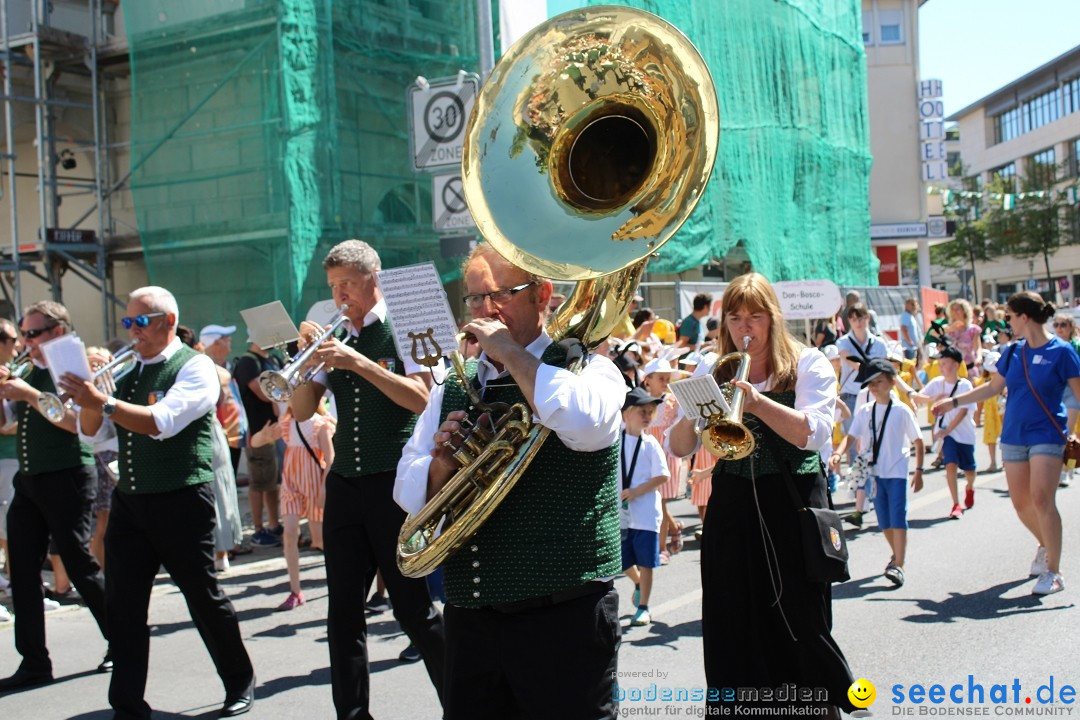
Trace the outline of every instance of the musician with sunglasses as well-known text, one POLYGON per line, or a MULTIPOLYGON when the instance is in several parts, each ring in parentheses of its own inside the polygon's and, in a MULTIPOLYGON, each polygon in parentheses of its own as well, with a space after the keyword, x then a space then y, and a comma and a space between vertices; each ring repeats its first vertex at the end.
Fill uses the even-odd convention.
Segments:
MULTIPOLYGON (((589 352, 574 343, 554 343, 544 328, 552 284, 513 265, 486 243, 479 245, 464 265, 465 300, 474 318, 462 330, 475 336, 483 354, 466 365, 467 381, 485 403, 526 403, 536 421, 552 431, 514 488, 464 547, 445 562, 447 669, 444 703, 446 720, 518 717, 608 718, 615 717, 614 687, 619 643, 618 596, 610 579, 622 571, 619 522, 618 447, 621 413, 626 391, 620 372, 608 358, 591 354, 579 375, 566 370, 571 349, 589 352)), ((399 464, 394 497, 406 511, 417 513, 461 466, 453 456, 470 404, 464 385, 455 375, 433 391, 399 464)))
MULTIPOLYGON (((52 667, 46 644, 41 569, 52 535, 71 581, 96 620, 103 637, 108 638, 103 574, 89 548, 92 512, 97 482, 91 450, 77 435, 75 412, 69 409, 61 423, 50 422, 39 410, 37 399, 44 392, 57 393, 40 346, 71 331, 72 326, 68 310, 58 302, 44 301, 28 305, 19 324, 34 367, 24 379, 11 378, 9 368, 0 366, 0 391, 5 419, 18 421, 17 444, 19 471, 14 482, 15 493, 8 511, 9 568, 15 618, 15 645, 23 659, 15 674, 0 681, 0 692, 53 682, 52 667)), ((113 666, 108 654, 97 670, 107 673, 113 666)))
POLYGON ((144 699, 149 650, 148 605, 157 569, 163 565, 181 591, 225 687, 226 700, 218 716, 229 717, 249 711, 253 704, 254 672, 240 635, 235 610, 213 575, 215 510, 212 489, 212 425, 220 386, 213 360, 185 346, 177 337, 178 309, 175 298, 167 289, 151 286, 132 291, 122 323, 131 335, 140 364, 118 382, 114 397, 108 396, 90 382, 68 374, 61 379, 61 387, 78 403, 80 432, 89 442, 106 433, 108 423, 114 424, 119 445, 120 475, 113 497, 110 520, 105 539, 108 574, 106 579, 107 611, 113 635, 111 644, 115 665, 108 698, 118 718, 151 718, 150 708, 144 699))
MULTIPOLYGON (((381 259, 369 244, 351 239, 332 247, 323 264, 336 307, 344 307, 351 326, 346 338, 328 337, 313 354, 311 364, 325 363, 326 368, 292 395, 293 414, 299 423, 311 417, 327 388, 333 393, 339 418, 333 443, 336 457, 325 481, 324 543, 328 592, 328 633, 333 701, 340 720, 367 719, 370 693, 366 622, 362 604, 378 569, 387 587, 395 617, 423 659, 430 679, 441 699, 443 690, 444 646, 442 616, 432 604, 426 581, 402 576, 396 565, 396 538, 405 516, 392 497, 396 464, 428 396, 431 375, 411 358, 403 361, 396 350, 386 308, 375 274, 381 269, 381 259)), ((306 321, 300 326, 303 344, 322 334, 322 327, 306 321)))

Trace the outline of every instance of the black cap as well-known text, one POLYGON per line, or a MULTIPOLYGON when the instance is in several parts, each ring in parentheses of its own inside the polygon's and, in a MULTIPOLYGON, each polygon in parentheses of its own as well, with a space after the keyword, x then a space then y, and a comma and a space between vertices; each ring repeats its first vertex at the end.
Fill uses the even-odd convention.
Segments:
POLYGON ((636 406, 661 403, 661 398, 653 398, 643 387, 639 386, 628 391, 623 406, 623 410, 636 406))
POLYGON ((628 354, 624 353, 619 353, 613 360, 614 364, 618 367, 620 371, 625 372, 639 366, 635 358, 628 354))
POLYGON ((864 388, 871 380, 884 373, 890 377, 895 377, 897 372, 892 363, 885 358, 874 358, 862 364, 856 379, 864 388))
POLYGON ((713 331, 719 329, 719 319, 716 317, 709 317, 706 322, 706 327, 707 331, 713 331))
POLYGON ((941 349, 939 352, 939 358, 947 358, 953 360, 958 363, 964 363, 963 356, 960 350, 954 346, 950 345, 941 349))

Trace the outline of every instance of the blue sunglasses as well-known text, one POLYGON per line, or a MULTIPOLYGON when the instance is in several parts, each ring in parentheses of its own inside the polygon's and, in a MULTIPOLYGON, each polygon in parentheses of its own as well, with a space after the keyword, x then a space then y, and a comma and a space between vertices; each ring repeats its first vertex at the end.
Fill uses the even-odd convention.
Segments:
POLYGON ((136 316, 134 318, 130 317, 125 317, 121 318, 121 323, 125 330, 129 330, 134 326, 141 328, 145 328, 149 325, 152 318, 166 316, 166 312, 155 312, 136 316))

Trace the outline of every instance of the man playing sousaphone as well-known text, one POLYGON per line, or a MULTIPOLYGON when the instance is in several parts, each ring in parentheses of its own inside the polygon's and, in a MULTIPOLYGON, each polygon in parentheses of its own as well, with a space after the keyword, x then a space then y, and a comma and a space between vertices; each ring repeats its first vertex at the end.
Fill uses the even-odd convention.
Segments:
MULTIPOLYGON (((478 246, 464 265, 465 300, 474 317, 462 330, 475 336, 483 353, 465 366, 467 377, 485 404, 527 402, 535 420, 553 431, 517 484, 467 544, 443 564, 446 595, 447 670, 444 703, 446 720, 517 717, 527 710, 528 717, 589 718, 614 717, 613 687, 619 642, 618 597, 610 578, 621 571, 617 476, 617 443, 625 386, 617 368, 605 357, 592 355, 579 375, 566 371, 567 351, 543 330, 552 284, 509 263, 487 243, 478 246)), ((409 512, 416 513, 460 468, 452 453, 470 401, 457 377, 435 388, 398 465, 395 499, 409 512)))
MULTIPOLYGON (((325 558, 329 596, 328 627, 333 697, 339 719, 350 720, 368 717, 369 689, 366 626, 362 603, 378 568, 381 572, 393 605, 394 615, 422 657, 436 691, 442 694, 444 660, 442 617, 433 606, 425 580, 402 577, 395 562, 397 534, 405 516, 392 499, 395 469, 402 449, 428 397, 430 373, 411 360, 405 361, 398 355, 375 274, 382 267, 378 254, 365 242, 350 239, 331 248, 323 263, 336 307, 343 307, 352 327, 345 341, 328 337, 311 356, 310 365, 325 363, 325 369, 291 395, 294 417, 301 422, 311 417, 327 388, 334 393, 339 418, 334 441, 335 460, 326 479, 324 529, 325 558)), ((307 321, 301 325, 302 345, 323 334, 322 327, 307 321)))

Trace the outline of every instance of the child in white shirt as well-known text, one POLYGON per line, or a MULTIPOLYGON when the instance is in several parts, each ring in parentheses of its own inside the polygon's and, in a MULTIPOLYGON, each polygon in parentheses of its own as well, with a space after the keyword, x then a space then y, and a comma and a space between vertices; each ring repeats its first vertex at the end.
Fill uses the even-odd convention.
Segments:
POLYGON ((907 537, 907 484, 908 462, 911 446, 915 446, 917 467, 911 485, 915 493, 922 489, 924 443, 913 410, 891 395, 896 379, 896 370, 888 360, 874 357, 860 369, 860 382, 869 389, 874 401, 857 408, 848 434, 830 458, 830 464, 836 468, 844 451, 851 444, 857 444, 860 452, 870 456, 877 487, 875 505, 879 525, 892 551, 892 556, 883 575, 898 588, 903 584, 907 537))
POLYGON ((660 398, 653 398, 642 386, 628 391, 623 409, 623 427, 620 448, 622 557, 624 573, 635 583, 634 602, 636 609, 630 626, 643 626, 651 623, 651 614, 648 607, 653 581, 653 569, 660 565, 659 538, 662 516, 662 509, 659 489, 670 477, 665 454, 657 439, 645 430, 653 420, 660 398))
MULTIPOLYGON (((933 427, 933 441, 943 439, 942 456, 946 471, 946 477, 952 500, 952 507, 948 517, 959 520, 964 512, 959 502, 957 477, 959 469, 964 471, 967 482, 964 508, 971 509, 974 504, 974 485, 976 474, 975 450, 976 430, 971 408, 960 407, 946 413, 935 420, 933 427)), ((922 392, 914 396, 916 402, 923 404, 958 395, 971 390, 973 386, 969 380, 957 376, 964 357, 956 347, 948 346, 939 353, 938 364, 941 374, 928 382, 922 392)))

